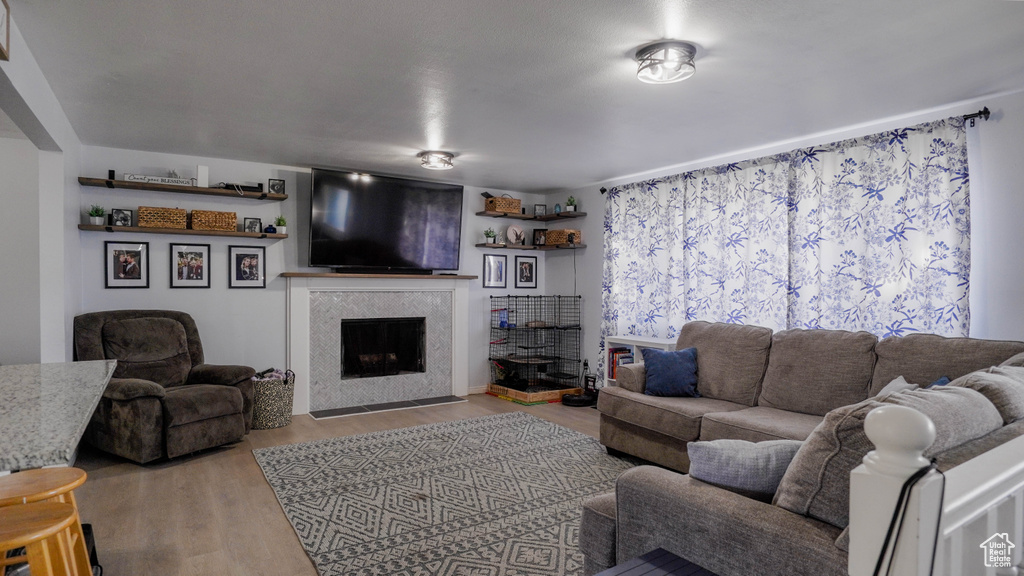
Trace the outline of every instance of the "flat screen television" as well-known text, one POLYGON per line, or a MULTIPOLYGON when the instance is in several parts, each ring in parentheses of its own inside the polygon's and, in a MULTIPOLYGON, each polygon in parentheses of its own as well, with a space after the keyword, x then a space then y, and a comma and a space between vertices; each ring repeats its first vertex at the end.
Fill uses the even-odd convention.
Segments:
POLYGON ((463 192, 463 186, 382 176, 318 169, 312 170, 309 265, 313 267, 331 267, 343 272, 365 271, 403 273, 428 273, 433 270, 455 270, 459 269, 463 192))

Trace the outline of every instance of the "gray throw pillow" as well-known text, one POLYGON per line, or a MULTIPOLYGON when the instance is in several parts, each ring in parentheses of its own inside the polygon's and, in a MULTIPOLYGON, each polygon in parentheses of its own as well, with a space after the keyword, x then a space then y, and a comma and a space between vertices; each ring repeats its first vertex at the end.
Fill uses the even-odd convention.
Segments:
POLYGON ((903 376, 899 376, 882 388, 876 396, 881 396, 886 394, 918 389, 919 385, 908 383, 903 376))
POLYGON ((872 409, 889 404, 913 407, 932 419, 936 429, 936 439, 925 453, 925 458, 981 437, 1003 426, 1002 417, 992 403, 979 392, 963 387, 944 386, 939 388, 912 390, 869 399, 860 403, 838 408, 828 413, 807 439, 793 460, 775 494, 774 504, 797 514, 814 518, 840 528, 849 524, 849 495, 850 473, 874 447, 864 432, 863 420, 872 409))
POLYGON ((758 497, 771 497, 775 492, 793 458, 803 443, 795 440, 775 440, 756 443, 742 440, 724 439, 720 440, 692 442, 687 447, 690 463, 689 474, 694 478, 723 488, 758 497))
POLYGON ((983 395, 995 406, 1003 420, 1004 424, 1010 424, 1024 417, 1024 368, 1006 367, 992 367, 985 371, 976 371, 956 379, 949 386, 968 388, 979 392, 983 395))

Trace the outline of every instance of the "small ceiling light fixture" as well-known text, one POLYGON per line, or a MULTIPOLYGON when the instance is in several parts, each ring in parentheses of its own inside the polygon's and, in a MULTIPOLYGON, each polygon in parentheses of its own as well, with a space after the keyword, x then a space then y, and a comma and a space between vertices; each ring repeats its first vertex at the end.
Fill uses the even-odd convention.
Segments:
POLYGON ((425 151, 419 154, 421 161, 421 166, 427 169, 436 170, 447 170, 454 168, 453 161, 454 156, 452 153, 439 151, 425 151))
POLYGON ((678 82, 690 77, 695 73, 695 66, 693 60, 696 54, 696 46, 690 43, 681 41, 663 41, 640 47, 637 51, 635 58, 638 63, 637 78, 643 82, 653 84, 664 84, 678 82))

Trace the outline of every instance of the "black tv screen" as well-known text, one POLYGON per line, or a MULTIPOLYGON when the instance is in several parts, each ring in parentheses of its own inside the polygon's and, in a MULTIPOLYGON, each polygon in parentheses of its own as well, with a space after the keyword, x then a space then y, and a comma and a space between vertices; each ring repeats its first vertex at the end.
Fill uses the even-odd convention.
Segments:
POLYGON ((463 192, 463 186, 319 169, 312 170, 309 266, 399 272, 406 271, 457 270, 459 266, 463 192))

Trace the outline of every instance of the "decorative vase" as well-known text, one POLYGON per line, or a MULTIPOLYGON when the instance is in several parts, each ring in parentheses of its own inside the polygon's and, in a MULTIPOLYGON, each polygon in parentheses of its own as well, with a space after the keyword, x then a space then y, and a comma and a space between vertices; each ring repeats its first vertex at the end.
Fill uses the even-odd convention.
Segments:
POLYGON ((89 218, 91 226, 92 225, 103 225, 104 223, 104 217, 102 216, 90 216, 89 218))
POLYGON ((270 234, 274 234, 278 233, 276 227, 272 225, 265 226, 264 233, 270 234))
POLYGON ((287 227, 285 226, 279 226, 276 228, 278 234, 287 234, 287 227))

